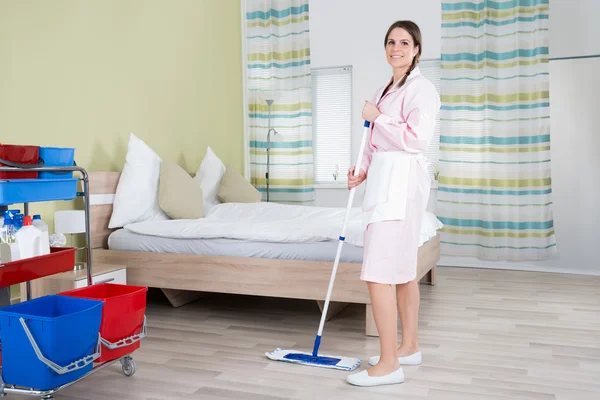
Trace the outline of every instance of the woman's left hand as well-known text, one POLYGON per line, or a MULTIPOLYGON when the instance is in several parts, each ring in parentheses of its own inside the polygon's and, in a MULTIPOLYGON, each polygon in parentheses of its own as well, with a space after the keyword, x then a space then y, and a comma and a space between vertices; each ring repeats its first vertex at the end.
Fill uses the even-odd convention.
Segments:
POLYGON ((362 117, 363 119, 372 123, 381 113, 377 108, 376 106, 371 103, 367 101, 365 101, 365 105, 363 107, 362 113, 362 117))

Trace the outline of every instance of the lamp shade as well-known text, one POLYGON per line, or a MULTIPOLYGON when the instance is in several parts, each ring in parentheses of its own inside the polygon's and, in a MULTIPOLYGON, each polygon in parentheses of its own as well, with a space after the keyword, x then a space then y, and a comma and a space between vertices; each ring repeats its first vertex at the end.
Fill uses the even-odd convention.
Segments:
POLYGON ((85 225, 85 210, 63 210, 61 211, 56 211, 54 216, 55 233, 71 234, 84 233, 86 232, 85 225))

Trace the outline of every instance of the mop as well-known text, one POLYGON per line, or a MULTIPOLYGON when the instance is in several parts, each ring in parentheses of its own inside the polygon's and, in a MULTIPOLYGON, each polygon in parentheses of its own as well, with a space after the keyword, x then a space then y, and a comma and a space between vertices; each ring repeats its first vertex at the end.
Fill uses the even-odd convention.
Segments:
MULTIPOLYGON (((361 360, 357 358, 328 355, 319 355, 318 352, 320 346, 322 333, 332 291, 336 274, 345 237, 349 214, 351 210, 356 188, 352 188, 349 195, 344 222, 338 244, 336 256, 322 313, 317 335, 316 336, 312 353, 292 350, 277 349, 272 352, 266 352, 265 355, 272 360, 314 366, 351 371, 355 369, 361 364, 361 360)), ((355 165, 354 176, 358 176, 360 169, 360 164, 362 160, 364 149, 369 132, 370 122, 365 120, 361 144, 357 161, 355 165)))

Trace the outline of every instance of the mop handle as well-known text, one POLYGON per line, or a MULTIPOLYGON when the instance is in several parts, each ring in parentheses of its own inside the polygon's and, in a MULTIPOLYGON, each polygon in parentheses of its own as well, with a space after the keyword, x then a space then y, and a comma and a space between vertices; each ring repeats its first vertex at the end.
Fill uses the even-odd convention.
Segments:
MULTIPOLYGON (((350 190, 345 216, 339 241, 335 260, 323 309, 319 327, 313 350, 313 356, 317 356, 318 350, 320 343, 325 320, 327 313, 331 295, 343 245, 348 221, 354 198, 356 186, 350 190)), ((369 135, 370 125, 370 121, 365 121, 359 152, 353 175, 358 176, 360 172, 360 165, 362 160, 367 138, 369 135)))

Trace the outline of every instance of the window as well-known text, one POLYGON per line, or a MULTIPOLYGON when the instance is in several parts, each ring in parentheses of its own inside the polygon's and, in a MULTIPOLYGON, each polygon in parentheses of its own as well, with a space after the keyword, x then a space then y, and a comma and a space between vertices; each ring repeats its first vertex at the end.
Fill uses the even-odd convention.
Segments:
POLYGON ((312 70, 313 136, 314 168, 314 178, 315 184, 322 184, 343 183, 347 181, 346 174, 351 165, 352 126, 351 110, 352 106, 352 67, 335 67, 333 68, 318 68, 312 70), (337 171, 337 179, 333 178, 337 171))
MULTIPOLYGON (((441 61, 439 60, 421 60, 419 63, 419 68, 422 75, 431 81, 440 95, 441 61)), ((425 155, 431 164, 430 176, 433 180, 433 169, 439 162, 440 129, 440 113, 437 114, 434 135, 426 152, 425 155)))

